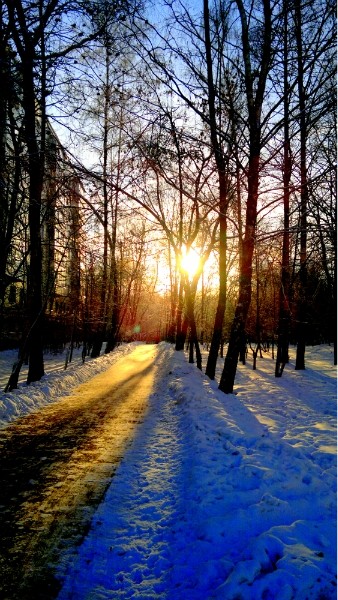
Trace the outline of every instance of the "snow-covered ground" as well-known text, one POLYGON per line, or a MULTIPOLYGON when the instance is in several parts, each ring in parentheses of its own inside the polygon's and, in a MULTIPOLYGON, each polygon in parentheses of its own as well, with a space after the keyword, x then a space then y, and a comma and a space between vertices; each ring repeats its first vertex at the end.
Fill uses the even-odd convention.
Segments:
POLYGON ((101 356, 97 359, 86 358, 84 365, 81 357, 82 347, 74 350, 72 362, 67 364, 67 369, 65 369, 67 350, 58 354, 47 354, 44 358, 45 375, 40 382, 33 383, 28 386, 24 383, 27 377, 28 366, 24 365, 20 373, 18 389, 8 393, 1 393, 7 385, 12 368, 17 356, 17 350, 0 351, 0 428, 19 417, 29 413, 67 394, 73 388, 106 369, 125 354, 133 349, 133 344, 123 344, 110 354, 101 356))
MULTIPOLYGON (((287 366, 281 379, 275 379, 273 362, 269 354, 258 360, 258 369, 253 371, 251 365, 239 366, 234 395, 225 395, 193 365, 188 365, 185 353, 175 353, 171 346, 162 342, 158 347, 158 376, 150 400, 150 408, 132 444, 127 450, 106 494, 93 519, 91 529, 72 562, 63 557, 58 570, 64 582, 58 600, 99 600, 103 599, 224 600, 329 600, 337 598, 336 459, 336 408, 337 402, 336 369, 333 364, 331 347, 322 345, 306 349, 306 371, 294 371, 294 359, 287 366)), ((78 356, 66 371, 55 371, 56 356, 50 363, 51 373, 40 382, 0 396, 0 423, 4 426, 18 415, 28 412, 63 395, 73 387, 106 368, 134 346, 124 344, 112 354, 82 364, 78 356)), ((4 365, 9 356, 3 353, 4 365)))

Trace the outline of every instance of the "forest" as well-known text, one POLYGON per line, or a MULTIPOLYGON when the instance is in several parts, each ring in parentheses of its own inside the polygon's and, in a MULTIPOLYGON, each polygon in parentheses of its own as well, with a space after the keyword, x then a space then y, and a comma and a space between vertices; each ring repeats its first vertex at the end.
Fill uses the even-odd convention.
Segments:
POLYGON ((83 359, 110 352, 121 342, 139 341, 154 343, 167 339, 178 350, 189 347, 189 360, 214 380, 217 357, 224 352, 224 365, 218 388, 232 394, 239 360, 255 360, 261 351, 272 351, 276 378, 282 376, 291 344, 297 345, 296 369, 306 369, 306 345, 332 342, 336 364, 337 249, 336 104, 336 4, 331 0, 71 0, 0 0, 0 257, 0 349, 20 348, 6 390, 15 389, 23 362, 28 362, 28 384, 44 376, 44 351, 63 349, 83 345, 83 359), (202 365, 201 344, 208 350, 207 363, 202 365))

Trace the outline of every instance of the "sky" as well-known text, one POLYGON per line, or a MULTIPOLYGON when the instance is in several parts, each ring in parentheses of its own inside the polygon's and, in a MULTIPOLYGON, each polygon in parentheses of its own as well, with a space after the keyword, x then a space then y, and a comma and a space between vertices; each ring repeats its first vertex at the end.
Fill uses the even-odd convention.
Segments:
MULTIPOLYGON (((264 353, 255 372, 251 360, 238 368, 234 394, 225 395, 194 365, 188 364, 185 352, 175 352, 171 345, 161 342, 157 347, 157 376, 149 401, 149 410, 124 456, 93 519, 88 534, 79 548, 70 555, 61 556, 57 569, 62 586, 58 600, 142 599, 185 600, 280 600, 333 599, 337 598, 336 577, 336 491, 336 408, 337 402, 336 369, 333 365, 333 348, 325 345, 306 348, 306 371, 294 371, 295 351, 291 348, 291 360, 280 379, 274 378, 274 364, 270 354, 264 353)), ((134 349, 135 343, 119 346, 116 352, 82 364, 77 355, 65 372, 62 356, 46 358, 46 376, 40 382, 0 396, 0 426, 57 399, 71 389, 94 376, 134 349)), ((4 378, 13 353, 0 353, 1 386, 4 378)), ((223 361, 219 359, 216 380, 220 374, 223 361)))

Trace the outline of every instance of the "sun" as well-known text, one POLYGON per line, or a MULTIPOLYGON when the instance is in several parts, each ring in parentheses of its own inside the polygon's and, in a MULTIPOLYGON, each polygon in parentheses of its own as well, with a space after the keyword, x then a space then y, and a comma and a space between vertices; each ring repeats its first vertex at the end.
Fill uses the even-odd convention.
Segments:
POLYGON ((182 256, 180 262, 181 269, 186 272, 190 279, 193 277, 198 269, 200 264, 200 257, 195 250, 191 248, 187 251, 185 247, 183 247, 182 252, 182 256))

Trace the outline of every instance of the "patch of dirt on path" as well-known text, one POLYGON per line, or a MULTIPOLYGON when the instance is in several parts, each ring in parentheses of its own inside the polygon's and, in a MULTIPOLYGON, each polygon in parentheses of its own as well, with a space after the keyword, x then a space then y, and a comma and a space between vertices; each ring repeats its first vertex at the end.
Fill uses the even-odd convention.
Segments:
POLYGON ((65 397, 31 415, 18 419, 15 423, 0 431, 0 599, 5 600, 47 600, 56 598, 60 585, 54 575, 54 567, 64 555, 81 542, 88 530, 93 513, 101 501, 127 446, 131 441, 137 427, 143 420, 154 381, 156 346, 143 344, 112 365, 109 369, 77 387, 70 396, 65 397))

